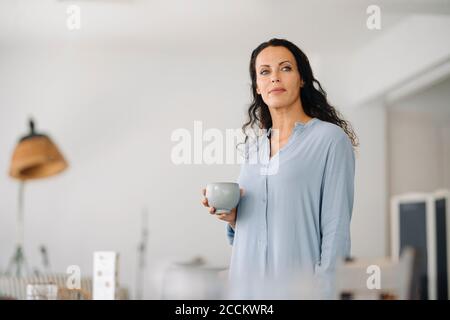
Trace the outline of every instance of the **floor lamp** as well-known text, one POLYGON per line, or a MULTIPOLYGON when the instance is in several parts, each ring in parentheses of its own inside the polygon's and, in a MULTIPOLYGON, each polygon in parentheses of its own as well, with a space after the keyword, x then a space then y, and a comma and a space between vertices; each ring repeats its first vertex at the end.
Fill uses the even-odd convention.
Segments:
POLYGON ((13 274, 19 277, 28 274, 28 268, 24 253, 24 198, 25 184, 28 180, 32 180, 44 178, 60 173, 68 167, 68 164, 56 146, 47 135, 36 132, 34 121, 30 118, 29 123, 30 133, 20 139, 13 153, 10 165, 9 175, 19 181, 19 186, 17 210, 17 240, 15 251, 9 263, 6 273, 10 275, 13 274))

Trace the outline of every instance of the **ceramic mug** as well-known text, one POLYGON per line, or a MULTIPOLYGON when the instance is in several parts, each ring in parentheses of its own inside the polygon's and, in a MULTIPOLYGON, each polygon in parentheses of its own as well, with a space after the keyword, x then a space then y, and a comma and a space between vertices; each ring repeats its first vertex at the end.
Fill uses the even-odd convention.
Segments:
POLYGON ((208 183, 206 187, 206 197, 208 201, 209 206, 216 209, 215 214, 227 213, 229 212, 238 205, 240 198, 240 188, 238 183, 228 182, 216 182, 214 183, 208 183))

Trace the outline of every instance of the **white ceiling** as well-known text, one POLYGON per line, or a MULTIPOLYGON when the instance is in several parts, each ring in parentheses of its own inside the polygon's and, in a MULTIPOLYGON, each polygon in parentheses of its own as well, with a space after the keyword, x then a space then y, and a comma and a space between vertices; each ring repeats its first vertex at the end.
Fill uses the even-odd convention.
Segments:
POLYGON ((274 36, 287 38, 308 48, 310 52, 321 53, 353 50, 379 36, 408 15, 416 13, 427 14, 450 14, 450 0, 428 0, 424 1, 410 0, 382 0, 374 1, 381 7, 382 19, 382 31, 371 31, 366 28, 367 6, 375 2, 364 0, 279 1, 273 0, 140 0, 81 0, 77 1, 61 0, 2 0, 0 4, 0 45, 4 49, 18 46, 59 44, 66 41, 83 45, 115 46, 121 49, 138 46, 156 47, 162 50, 187 49, 195 51, 206 51, 223 50, 224 43, 239 47, 246 52, 262 41, 274 36), (66 26, 67 7, 72 4, 77 4, 81 9, 81 29, 77 31, 69 31, 66 26))

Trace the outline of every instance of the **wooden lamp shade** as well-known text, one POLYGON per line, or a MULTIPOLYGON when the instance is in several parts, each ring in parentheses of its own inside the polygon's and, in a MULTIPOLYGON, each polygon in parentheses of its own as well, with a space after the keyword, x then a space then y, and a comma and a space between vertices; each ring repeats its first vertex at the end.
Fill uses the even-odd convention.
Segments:
POLYGON ((31 132, 26 136, 21 138, 14 151, 10 167, 10 176, 20 180, 28 180, 48 177, 59 173, 66 169, 68 165, 66 161, 56 146, 48 136, 43 134, 39 134, 34 131, 34 124, 33 120, 30 120, 30 128, 31 132))

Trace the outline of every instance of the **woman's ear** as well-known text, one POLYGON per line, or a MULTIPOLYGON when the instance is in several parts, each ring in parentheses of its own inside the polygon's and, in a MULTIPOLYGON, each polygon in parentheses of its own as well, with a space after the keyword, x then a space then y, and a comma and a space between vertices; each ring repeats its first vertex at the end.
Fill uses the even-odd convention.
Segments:
POLYGON ((257 94, 261 95, 259 94, 261 94, 259 89, 257 86, 256 89, 257 94))

